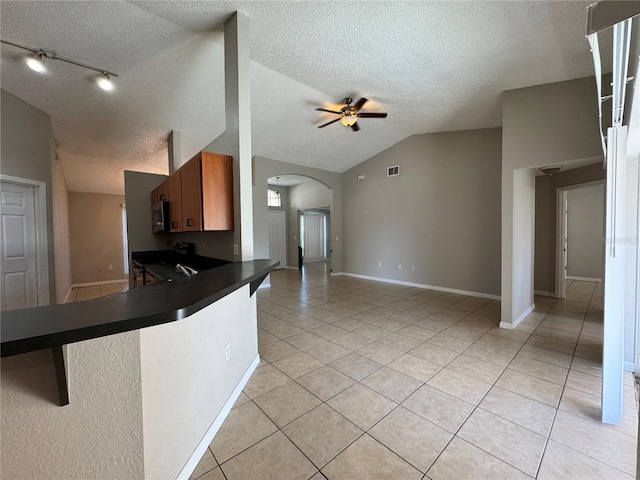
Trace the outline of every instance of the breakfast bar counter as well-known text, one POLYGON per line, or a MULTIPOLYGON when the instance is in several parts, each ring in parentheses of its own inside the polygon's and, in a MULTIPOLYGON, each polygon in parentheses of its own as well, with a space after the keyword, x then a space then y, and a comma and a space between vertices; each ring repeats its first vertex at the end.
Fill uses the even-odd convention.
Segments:
POLYGON ((63 345, 176 321, 187 317, 247 284, 251 285, 250 292, 252 296, 264 278, 279 264, 270 260, 254 260, 254 261, 230 263, 195 275, 149 286, 89 301, 32 308, 3 312, 0 322, 1 356, 6 357, 42 349, 58 347, 63 345))

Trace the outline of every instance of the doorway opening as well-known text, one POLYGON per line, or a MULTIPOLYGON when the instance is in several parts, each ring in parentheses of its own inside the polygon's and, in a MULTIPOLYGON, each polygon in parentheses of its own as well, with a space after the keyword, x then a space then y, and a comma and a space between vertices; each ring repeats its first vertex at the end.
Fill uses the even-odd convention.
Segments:
POLYGON ((300 238, 300 246, 302 247, 303 263, 311 263, 325 261, 329 260, 331 255, 330 242, 330 207, 323 207, 321 208, 307 209, 299 212, 300 238))
POLYGON ((332 220, 331 211, 333 204, 333 190, 324 183, 308 176, 293 174, 284 174, 269 177, 267 181, 267 196, 269 243, 269 259, 280 261, 280 268, 302 269, 303 263, 327 262, 327 270, 331 270, 330 262, 332 250, 331 224, 332 220))
POLYGON ((556 298, 566 298, 566 292, 570 281, 579 281, 600 283, 603 279, 604 263, 604 228, 605 190, 604 179, 560 188, 556 192, 556 204, 557 208, 556 219, 556 298))

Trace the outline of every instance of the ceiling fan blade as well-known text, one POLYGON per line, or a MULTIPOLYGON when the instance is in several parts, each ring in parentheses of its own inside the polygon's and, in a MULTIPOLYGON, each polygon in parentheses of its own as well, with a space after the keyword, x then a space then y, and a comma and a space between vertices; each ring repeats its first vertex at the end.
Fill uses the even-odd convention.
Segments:
POLYGON ((350 128, 355 132, 356 132, 360 130, 359 126, 358 126, 357 122, 350 126, 350 128))
POLYGON ((373 112, 363 112, 357 114, 357 117, 362 118, 385 118, 387 117, 387 113, 373 112))
POLYGON ((342 118, 338 118, 322 125, 318 126, 318 128, 322 128, 327 126, 340 120, 342 118))
POLYGON ((330 110, 322 108, 317 108, 314 110, 321 111, 336 114, 340 115, 340 112, 338 111, 330 110))
POLYGON ((364 105, 368 100, 367 98, 361 97, 352 107, 353 111, 358 112, 364 105))

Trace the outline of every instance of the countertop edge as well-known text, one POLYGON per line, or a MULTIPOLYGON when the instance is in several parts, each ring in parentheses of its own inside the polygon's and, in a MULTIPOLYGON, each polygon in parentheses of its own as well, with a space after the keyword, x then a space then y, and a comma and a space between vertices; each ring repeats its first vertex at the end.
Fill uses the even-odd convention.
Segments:
POLYGON ((118 294, 89 301, 54 305, 2 312, 0 320, 1 358, 125 332, 181 320, 195 313, 248 284, 265 277, 280 264, 269 260, 253 260, 255 261, 230 263, 183 280, 142 287, 118 294), (74 319, 80 313, 91 314, 92 307, 103 318, 111 310, 116 318, 105 322, 91 321, 83 325, 74 319), (148 301, 153 300, 154 294, 162 298, 163 302, 169 304, 168 308, 160 309, 148 301), (70 317, 67 328, 63 317, 70 317), (35 333, 28 332, 30 324, 33 330, 40 330, 35 333), (53 318, 57 321, 47 322, 53 318))

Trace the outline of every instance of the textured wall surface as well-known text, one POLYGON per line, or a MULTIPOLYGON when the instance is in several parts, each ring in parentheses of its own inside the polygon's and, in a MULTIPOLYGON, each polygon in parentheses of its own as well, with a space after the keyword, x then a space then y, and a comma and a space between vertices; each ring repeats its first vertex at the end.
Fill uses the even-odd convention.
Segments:
POLYGON ((500 183, 501 129, 467 131, 418 135, 408 138, 343 174, 344 210, 345 272, 496 295, 500 292, 500 183), (400 166, 400 176, 387 178, 387 166, 400 166), (359 174, 366 175, 363 181, 356 180, 359 174))
MULTIPOLYGON (((125 197, 121 195, 69 192, 69 226, 72 255, 72 280, 74 284, 124 279, 124 259, 123 224, 122 220, 123 210, 122 204, 125 203, 125 197), (112 269, 107 268, 111 265, 112 269)), ((150 221, 141 228, 151 228, 150 221)))
POLYGON ((255 295, 249 298, 249 286, 247 285, 208 307, 181 321, 142 330, 139 335, 142 359, 142 403, 144 419, 144 460, 146 477, 152 479, 171 479, 176 478, 257 355, 257 309, 255 295), (230 345, 231 356, 228 362, 224 361, 226 344, 230 345))
POLYGON ((1 119, 0 124, 1 150, 0 155, 1 159, 0 172, 5 175, 40 181, 46 183, 46 202, 48 253, 49 299, 51 303, 55 303, 56 294, 55 260, 53 239, 52 174, 51 165, 54 152, 50 117, 46 114, 3 90, 1 90, 1 119))
POLYGON ((56 303, 63 303, 70 289, 72 283, 71 268, 71 255, 70 244, 68 190, 62 169, 55 159, 51 163, 52 183, 54 246, 56 289, 56 303))
POLYGON ((68 345, 70 381, 70 405, 59 407, 52 356, 48 349, 2 359, 1 394, 1 458, 2 478, 65 479, 115 479, 131 480, 144 478, 139 332, 135 331, 68 345))
POLYGON ((604 221, 604 185, 596 186, 571 190, 567 191, 568 214, 567 237, 568 246, 567 251, 567 276, 603 279, 603 251, 604 221))

